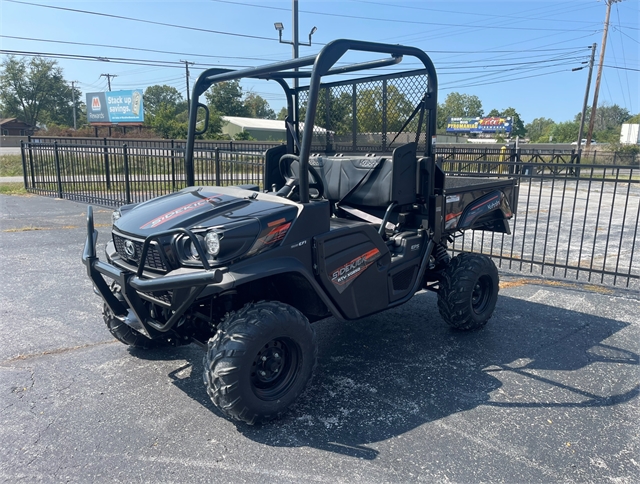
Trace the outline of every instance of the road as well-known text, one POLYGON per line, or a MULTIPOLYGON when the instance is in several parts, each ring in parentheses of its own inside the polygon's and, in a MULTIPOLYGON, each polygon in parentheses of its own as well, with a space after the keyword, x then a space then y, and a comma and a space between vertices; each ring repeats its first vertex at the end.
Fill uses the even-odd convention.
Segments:
MULTIPOLYGON (((503 274, 502 287, 494 316, 484 330, 462 334, 448 329, 437 314, 435 294, 423 293, 397 309, 345 324, 331 318, 314 324, 319 340, 319 368, 309 388, 283 419, 256 428, 231 422, 220 416, 208 399, 201 378, 203 352, 194 346, 138 352, 115 341, 102 323, 100 299, 94 295, 80 258, 84 237, 85 204, 47 198, 0 196, 1 291, 0 306, 3 335, 0 351, 0 479, 5 482, 339 482, 594 482, 636 483, 640 481, 639 402, 640 296, 635 292, 503 274)), ((111 212, 99 208, 96 213, 101 242, 106 240, 111 212)))

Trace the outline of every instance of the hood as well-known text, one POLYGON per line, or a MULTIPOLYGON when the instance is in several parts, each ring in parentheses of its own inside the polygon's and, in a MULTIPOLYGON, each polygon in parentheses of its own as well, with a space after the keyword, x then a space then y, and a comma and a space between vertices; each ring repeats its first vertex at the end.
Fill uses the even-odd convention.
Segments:
POLYGON ((271 200, 259 200, 257 192, 231 187, 190 187, 181 191, 141 203, 128 210, 123 208, 121 217, 115 222, 114 227, 120 232, 136 236, 144 237, 176 228, 213 227, 222 226, 249 218, 259 218, 283 211, 297 210, 289 204, 275 202, 271 200))

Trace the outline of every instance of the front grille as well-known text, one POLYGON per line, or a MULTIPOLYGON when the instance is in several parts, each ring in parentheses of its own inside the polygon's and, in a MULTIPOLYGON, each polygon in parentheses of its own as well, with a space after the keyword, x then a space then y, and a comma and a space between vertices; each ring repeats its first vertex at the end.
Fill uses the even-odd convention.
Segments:
POLYGON ((162 302, 168 305, 172 304, 173 291, 157 291, 159 292, 147 293, 139 293, 142 295, 162 302))
MULTIPOLYGON (((114 244, 117 251, 121 258, 132 264, 139 265, 142 252, 143 243, 137 240, 132 239, 128 239, 115 233, 114 232, 113 237, 114 244), (133 256, 128 253, 125 246, 127 239, 133 244, 134 252, 133 256)), ((144 266, 147 268, 164 271, 168 269, 157 243, 151 242, 148 249, 144 266)))

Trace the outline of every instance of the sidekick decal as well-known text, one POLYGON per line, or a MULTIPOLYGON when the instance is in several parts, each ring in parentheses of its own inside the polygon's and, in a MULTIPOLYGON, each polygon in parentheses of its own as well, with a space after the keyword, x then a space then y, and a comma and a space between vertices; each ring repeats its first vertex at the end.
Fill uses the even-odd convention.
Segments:
POLYGON ((343 265, 334 270, 331 279, 331 281, 340 294, 341 293, 376 260, 381 256, 379 249, 375 248, 343 265))
POLYGON ((190 212, 198 208, 220 200, 221 195, 216 195, 195 201, 172 210, 146 223, 139 228, 142 229, 154 228, 165 223, 166 222, 186 213, 190 212))

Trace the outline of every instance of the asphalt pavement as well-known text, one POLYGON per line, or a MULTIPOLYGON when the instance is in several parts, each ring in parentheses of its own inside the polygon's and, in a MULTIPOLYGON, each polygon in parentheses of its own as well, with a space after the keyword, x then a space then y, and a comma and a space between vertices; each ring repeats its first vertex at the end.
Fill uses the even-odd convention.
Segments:
MULTIPOLYGON (((319 365, 309 389, 280 421, 253 427, 225 420, 209 400, 202 381, 202 350, 194 346, 146 351, 132 350, 112 338, 102 322, 100 299, 94 295, 80 258, 85 236, 85 204, 34 196, 0 196, 0 323, 3 331, 0 352, 0 476, 3 482, 424 482, 541 482, 610 482, 622 484, 640 482, 639 390, 640 296, 637 291, 504 274, 495 315, 483 330, 465 333, 449 330, 438 315, 435 293, 420 293, 402 307, 346 324, 331 318, 314 324, 319 343, 319 365)), ((102 245, 108 237, 110 210, 97 208, 96 219, 102 245)))

